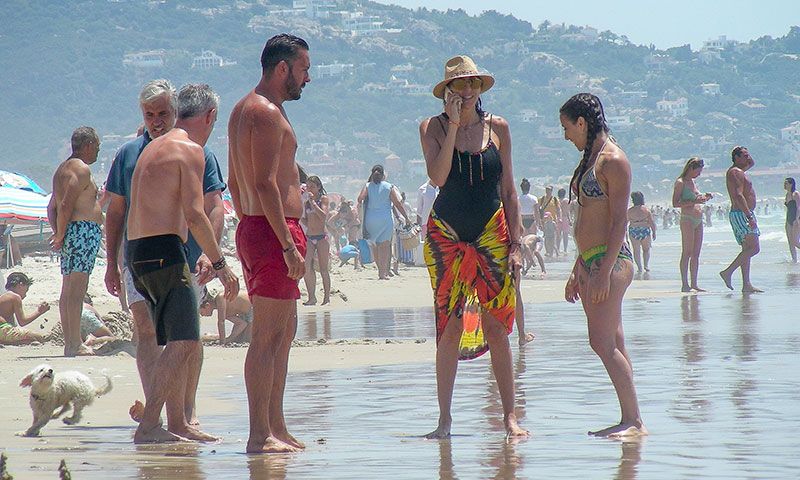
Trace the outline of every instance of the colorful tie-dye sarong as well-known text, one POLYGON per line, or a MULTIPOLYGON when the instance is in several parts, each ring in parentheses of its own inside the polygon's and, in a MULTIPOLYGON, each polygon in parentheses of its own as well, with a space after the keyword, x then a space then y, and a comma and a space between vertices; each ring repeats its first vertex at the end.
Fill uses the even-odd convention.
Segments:
POLYGON ((459 347, 459 360, 476 358, 488 350, 481 323, 481 313, 485 312, 493 316, 511 332, 513 327, 516 296, 513 278, 508 269, 509 237, 503 208, 501 206, 487 223, 482 233, 475 241, 470 243, 458 241, 454 232, 432 211, 428 223, 424 254, 434 292, 437 338, 437 344, 453 311, 463 319, 463 330, 459 347))

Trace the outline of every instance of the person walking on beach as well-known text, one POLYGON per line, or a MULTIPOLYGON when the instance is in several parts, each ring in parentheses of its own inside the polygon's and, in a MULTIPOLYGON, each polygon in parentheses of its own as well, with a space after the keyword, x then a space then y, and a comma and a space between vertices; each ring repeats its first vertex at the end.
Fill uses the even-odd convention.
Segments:
POLYGON ((575 194, 578 202, 574 237, 579 253, 565 288, 565 299, 572 303, 580 299, 587 317, 590 346, 603 362, 616 391, 621 409, 621 421, 617 424, 589 434, 602 437, 623 437, 644 435, 648 433, 642 421, 633 379, 632 363, 625 346, 621 312, 624 294, 633 279, 633 265, 630 251, 625 241, 626 215, 631 182, 631 168, 625 153, 610 136, 600 99, 590 93, 580 93, 570 98, 560 109, 560 118, 566 140, 571 141, 583 154, 570 182, 570 200, 575 194))
POLYGON ((236 243, 247 288, 254 310, 252 338, 245 361, 245 378, 249 407, 250 432, 246 448, 247 453, 272 453, 297 451, 305 447, 288 432, 283 413, 283 400, 289 352, 297 327, 297 300, 300 296, 298 281, 305 273, 306 238, 299 221, 304 209, 301 196, 300 171, 296 162, 297 139, 283 107, 285 101, 299 100, 304 86, 309 82, 309 46, 303 39, 289 34, 280 34, 268 39, 261 55, 262 75, 258 85, 236 104, 231 114, 228 127, 229 147, 229 188, 237 215, 240 221, 236 234, 236 243))
POLYGON ((397 189, 390 183, 385 180, 386 176, 383 165, 374 165, 371 170, 369 182, 363 187, 358 197, 358 208, 364 212, 364 229, 368 235, 370 242, 374 243, 375 262, 378 269, 378 280, 388 280, 392 274, 390 270, 391 260, 391 243, 394 232, 394 220, 392 210, 392 205, 401 213, 407 225, 410 220, 397 189))
POLYGON ((797 248, 800 248, 800 209, 797 208, 800 206, 800 192, 797 191, 795 179, 791 177, 787 177, 784 182, 784 188, 786 192, 785 198, 786 216, 785 228, 791 256, 793 263, 797 263, 797 248))
POLYGON ((559 208, 560 216, 557 223, 557 233, 560 239, 560 245, 562 245, 563 252, 566 257, 569 243, 569 237, 571 233, 573 222, 572 214, 573 210, 567 197, 565 188, 559 188, 557 193, 559 204, 559 208))
POLYGON ((737 267, 741 269, 743 283, 742 292, 747 293, 755 293, 764 291, 753 286, 750 279, 751 258, 760 252, 759 238, 760 234, 755 214, 756 202, 756 196, 752 183, 745 172, 754 166, 754 161, 746 147, 736 146, 731 153, 733 165, 726 172, 726 184, 731 203, 731 209, 729 213, 729 220, 737 243, 742 247, 741 251, 728 267, 719 273, 726 286, 733 291, 732 276, 737 267))
POLYGON ((545 189, 545 195, 539 198, 539 206, 540 216, 543 232, 546 221, 545 217, 549 212, 550 218, 553 223, 552 227, 552 236, 553 240, 550 255, 558 256, 559 252, 561 237, 558 226, 562 215, 560 202, 553 195, 553 185, 548 185, 545 189))
POLYGON ((453 389, 459 360, 473 359, 491 350, 491 361, 500 394, 507 435, 517 437, 528 436, 528 432, 519 426, 516 415, 512 357, 508 337, 513 328, 516 298, 515 279, 521 266, 520 239, 522 232, 519 209, 512 168, 511 137, 507 120, 483 111, 480 95, 493 87, 494 77, 477 69, 473 60, 466 56, 456 56, 445 62, 444 79, 433 88, 433 95, 444 101, 444 112, 423 121, 420 126, 421 142, 429 179, 441 188, 431 213, 424 250, 433 288, 437 346, 436 369, 439 416, 438 426, 426 438, 450 438, 452 421, 451 408, 453 389))
POLYGON ((656 227, 655 222, 651 213, 645 205, 644 194, 639 191, 631 193, 631 199, 633 206, 628 209, 627 218, 629 223, 628 230, 628 235, 630 239, 634 258, 637 268, 637 273, 642 273, 642 262, 644 265, 644 271, 649 271, 649 261, 652 242, 656 240, 656 227))
POLYGON ((681 231, 682 249, 679 266, 682 284, 681 292, 689 292, 693 290, 700 292, 706 291, 698 287, 697 277, 698 279, 699 258, 703 240, 703 230, 702 209, 704 204, 713 197, 709 192, 701 194, 696 185, 695 180, 702 172, 704 165, 703 159, 696 157, 691 157, 686 163, 681 173, 675 182, 673 191, 672 206, 681 209, 679 226, 681 231))
POLYGON ((216 122, 218 98, 206 85, 182 89, 179 115, 194 119, 186 124, 186 129, 177 126, 150 142, 143 150, 136 163, 130 186, 130 205, 127 221, 127 241, 126 258, 136 291, 146 300, 155 327, 157 343, 164 348, 154 365, 152 381, 140 423, 134 435, 134 443, 157 443, 188 440, 213 441, 218 440, 190 423, 184 404, 179 401, 167 402, 168 430, 162 429, 160 415, 167 398, 185 400, 187 386, 193 371, 199 368, 201 350, 199 330, 198 300, 187 257, 185 244, 190 230, 200 247, 212 261, 212 267, 225 289, 225 297, 229 300, 236 298, 239 288, 238 280, 227 265, 210 222, 205 212, 202 186, 205 167, 205 154, 203 148, 216 122))
POLYGON ((318 176, 311 175, 307 179, 304 201, 307 243, 307 251, 305 257, 305 271, 304 280, 309 298, 303 305, 314 305, 318 302, 315 294, 316 282, 316 272, 313 264, 317 264, 323 282, 323 298, 322 305, 330 304, 330 297, 331 283, 329 270, 330 254, 330 241, 325 229, 328 216, 329 202, 322 182, 318 176))
POLYGON ((58 166, 53 177, 51 199, 48 206, 48 220, 53 229, 51 244, 53 249, 61 252, 61 264, 62 284, 59 306, 64 342, 64 355, 69 357, 79 355, 93 355, 93 350, 82 342, 80 332, 82 306, 101 241, 103 216, 98 200, 98 189, 92 177, 89 166, 96 162, 101 140, 93 128, 84 126, 76 129, 71 136, 72 154, 58 166))
POLYGON ((51 338, 49 334, 38 333, 24 328, 49 310, 50 306, 46 301, 38 305, 35 313, 28 315, 24 313, 22 302, 25 298, 29 289, 33 282, 28 276, 21 272, 13 272, 8 277, 5 284, 6 292, 0 295, 0 345, 25 345, 35 342, 44 342, 51 338))

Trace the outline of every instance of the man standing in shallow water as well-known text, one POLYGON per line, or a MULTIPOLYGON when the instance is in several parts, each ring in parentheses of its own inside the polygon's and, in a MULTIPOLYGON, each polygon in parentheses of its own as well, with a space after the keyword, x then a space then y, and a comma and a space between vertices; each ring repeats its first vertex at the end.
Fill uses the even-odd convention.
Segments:
POLYGON ((249 405, 250 433, 246 449, 248 453, 271 453, 297 451, 305 447, 288 432, 283 413, 283 400, 290 348, 297 327, 297 300, 300 296, 298 281, 305 273, 306 238, 298 222, 303 210, 298 166, 295 161, 297 141, 282 104, 300 98, 302 89, 310 80, 308 73, 310 66, 307 42, 300 38, 286 33, 268 39, 261 56, 262 76, 257 86, 236 104, 231 114, 228 127, 229 147, 229 188, 237 215, 240 219, 236 234, 236 243, 248 292, 253 304, 252 338, 245 362, 245 380, 249 405))
POLYGON ((750 275, 751 258, 760 252, 759 238, 760 234, 755 216, 756 196, 752 183, 745 173, 755 164, 746 147, 738 146, 733 149, 731 153, 733 164, 726 173, 726 185, 731 201, 731 207, 729 218, 732 229, 737 242, 743 249, 728 267, 719 273, 725 284, 729 289, 733 290, 732 282, 732 274, 737 268, 741 268, 743 283, 742 292, 747 293, 764 292, 751 284, 750 275))
POLYGON ((97 200, 97 188, 88 166, 96 162, 100 146, 99 137, 92 127, 81 126, 74 131, 71 138, 72 153, 69 158, 60 164, 53 176, 53 194, 47 209, 49 222, 54 231, 51 238, 52 248, 61 252, 62 287, 59 306, 64 342, 64 356, 92 355, 93 351, 81 342, 80 321, 84 298, 87 292, 89 277, 94 267, 96 257, 102 238, 101 224, 103 220, 102 210, 97 200))
POLYGON ((218 440, 189 423, 184 405, 178 400, 185 399, 192 371, 197 371, 200 355, 198 302, 186 253, 186 243, 189 230, 212 262, 213 268, 225 288, 225 298, 230 301, 236 297, 239 289, 238 280, 226 264, 205 211, 202 189, 205 161, 203 149, 217 118, 218 96, 206 85, 188 85, 181 90, 180 97, 182 124, 150 142, 143 150, 136 164, 130 187, 130 207, 127 223, 127 262, 132 274, 135 288, 148 304, 159 345, 166 345, 155 363, 150 391, 139 426, 134 436, 134 443, 156 443, 185 440, 212 441, 218 440), (161 409, 168 398, 167 407, 168 431, 162 428, 160 420, 161 409))

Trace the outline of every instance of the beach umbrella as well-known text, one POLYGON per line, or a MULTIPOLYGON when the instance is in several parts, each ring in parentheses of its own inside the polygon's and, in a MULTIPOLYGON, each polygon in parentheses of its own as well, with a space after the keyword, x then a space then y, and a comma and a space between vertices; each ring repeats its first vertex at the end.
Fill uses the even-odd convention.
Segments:
POLYGON ((0 187, 12 188, 21 190, 25 190, 43 195, 47 195, 47 192, 31 179, 25 175, 14 172, 11 172, 0 170, 0 187))
POLYGON ((222 194, 224 210, 225 215, 235 215, 235 211, 232 200, 232 195, 226 191, 222 194))
POLYGON ((10 187, 3 185, 0 189, 0 221, 7 223, 35 223, 48 222, 47 213, 47 207, 51 197, 51 194, 40 194, 29 190, 10 187))

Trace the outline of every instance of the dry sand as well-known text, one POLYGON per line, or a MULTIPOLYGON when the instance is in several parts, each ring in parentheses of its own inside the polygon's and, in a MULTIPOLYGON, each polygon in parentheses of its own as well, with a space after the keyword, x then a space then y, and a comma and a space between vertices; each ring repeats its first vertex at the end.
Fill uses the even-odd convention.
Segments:
MULTIPOLYGON (((38 364, 49 363, 57 370, 77 370, 89 374, 98 385, 102 384, 101 369, 107 369, 114 381, 114 389, 86 410, 83 424, 129 428, 132 436, 135 425, 127 415, 129 405, 142 395, 134 357, 125 352, 99 357, 63 358, 62 347, 51 345, 0 348, 0 411, 0 450, 9 452, 10 471, 20 479, 42 462, 36 453, 42 446, 61 452, 85 447, 86 432, 75 430, 76 434, 64 435, 69 428, 56 419, 45 426, 40 439, 22 438, 14 435, 29 426, 32 418, 28 402, 28 390, 18 387, 19 380, 38 364)), ((388 281, 378 281, 374 265, 358 273, 350 266, 339 268, 332 267, 332 284, 336 292, 329 306, 299 307, 300 312, 355 310, 378 308, 431 307, 432 297, 427 271, 420 267, 401 267, 400 276, 388 281)), ((326 343, 304 342, 291 350, 290 371, 304 371, 421 362, 434 367, 435 349, 434 341, 387 343, 382 339, 371 341, 349 339, 335 340, 326 343)), ((202 421, 203 412, 223 413, 242 406, 228 404, 207 393, 230 378, 242 375, 246 348, 225 348, 215 345, 205 347, 205 359, 198 394, 198 410, 202 421)), ((58 299, 61 280, 58 261, 36 256, 24 258, 23 266, 3 272, 23 271, 36 280, 23 304, 28 312, 41 301, 48 301, 53 308, 28 328, 44 332, 58 322, 58 299)), ((526 304, 563 301, 563 286, 570 263, 565 262, 549 265, 550 274, 546 279, 530 276, 523 281, 522 291, 526 304)), ((103 281, 105 263, 99 260, 90 281, 89 292, 95 297, 95 306, 103 315, 120 309, 118 301, 106 293, 103 281)), ((628 293, 629 298, 667 296, 678 290, 675 282, 636 282, 628 293)), ((216 332, 214 319, 203 318, 201 332, 216 332)), ((60 459, 53 456, 51 468, 54 473, 60 459)), ((238 272, 240 268, 234 258, 228 258, 238 272)), ((535 307, 528 306, 528 315, 535 315, 535 307)), ((132 446, 128 454, 135 457, 138 453, 132 446)), ((301 281, 302 301, 307 298, 301 281)))

